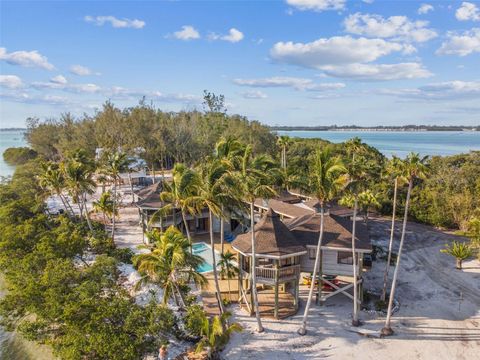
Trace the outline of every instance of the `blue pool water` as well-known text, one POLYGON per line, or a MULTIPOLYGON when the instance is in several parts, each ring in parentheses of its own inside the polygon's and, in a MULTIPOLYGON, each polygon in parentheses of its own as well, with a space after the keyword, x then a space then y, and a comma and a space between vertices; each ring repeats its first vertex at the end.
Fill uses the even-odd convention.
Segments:
MULTIPOLYGON (((192 250, 193 254, 197 255, 203 258, 204 262, 198 267, 197 266, 197 271, 201 273, 207 273, 213 271, 213 260, 210 246, 204 243, 197 243, 192 245, 192 250)), ((220 254, 217 252, 215 252, 217 263, 218 265, 218 259, 220 258, 220 254)))

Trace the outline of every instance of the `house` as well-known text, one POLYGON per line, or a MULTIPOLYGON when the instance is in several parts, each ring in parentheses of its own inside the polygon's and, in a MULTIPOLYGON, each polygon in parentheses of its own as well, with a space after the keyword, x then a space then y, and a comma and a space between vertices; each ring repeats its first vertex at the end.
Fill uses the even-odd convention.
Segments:
MULTIPOLYGON (((157 212, 167 204, 160 200, 160 194, 162 190, 162 182, 159 181, 136 192, 138 200, 135 204, 139 210, 140 220, 144 232, 157 228, 163 230, 172 225, 174 225, 185 233, 186 231, 182 215, 181 210, 177 208, 173 209, 170 214, 166 214, 162 217, 158 216, 157 212)), ((208 209, 204 208, 200 212, 193 215, 188 213, 184 215, 190 235, 195 235, 208 233, 210 228, 208 209)), ((217 217, 213 217, 213 228, 214 232, 219 232, 220 228, 220 222, 217 217)), ((230 231, 230 225, 227 221, 224 225, 225 231, 230 231)))
MULTIPOLYGON (((286 203, 275 199, 267 200, 260 199, 255 202, 255 206, 261 218, 255 227, 256 261, 255 268, 257 283, 261 284, 263 292, 265 287, 273 287, 274 295, 274 317, 279 318, 279 287, 283 296, 291 299, 289 309, 298 310, 298 287, 301 281, 301 273, 313 273, 315 257, 320 231, 320 214, 314 204, 300 203, 286 203)), ((334 206, 332 212, 327 209, 324 215, 324 233, 322 242, 320 262, 320 283, 323 285, 318 287, 318 299, 322 302, 331 297, 340 294, 353 298, 347 290, 353 288, 352 225, 352 221, 343 209, 334 206), (328 287, 332 292, 322 292, 323 287, 328 287), (342 283, 333 279, 342 276, 342 283)), ((232 246, 239 254, 240 271, 239 278, 239 298, 252 312, 251 290, 251 267, 252 263, 251 244, 251 232, 239 236, 232 242, 232 246)), ((363 255, 372 251, 367 228, 361 221, 357 221, 355 236, 357 279, 359 294, 362 294, 363 255)), ((282 304, 289 304, 287 300, 282 304)))

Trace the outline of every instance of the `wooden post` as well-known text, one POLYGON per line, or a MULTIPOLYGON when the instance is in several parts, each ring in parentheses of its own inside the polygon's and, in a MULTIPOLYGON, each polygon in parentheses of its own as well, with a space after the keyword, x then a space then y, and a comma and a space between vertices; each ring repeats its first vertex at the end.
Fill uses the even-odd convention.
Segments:
POLYGON ((275 275, 275 300, 274 315, 275 319, 278 319, 278 310, 279 290, 279 283, 278 285, 279 279, 279 260, 275 260, 275 270, 276 268, 275 275))
MULTIPOLYGON (((363 275, 363 253, 361 257, 360 255, 362 254, 357 254, 358 261, 359 265, 358 278, 359 280, 362 279, 363 275)), ((360 305, 363 304, 363 281, 359 283, 359 293, 360 305)))
POLYGON ((242 295, 241 290, 242 292, 243 270, 243 255, 239 253, 238 256, 239 271, 238 282, 238 287, 239 303, 241 307, 242 299, 242 295))

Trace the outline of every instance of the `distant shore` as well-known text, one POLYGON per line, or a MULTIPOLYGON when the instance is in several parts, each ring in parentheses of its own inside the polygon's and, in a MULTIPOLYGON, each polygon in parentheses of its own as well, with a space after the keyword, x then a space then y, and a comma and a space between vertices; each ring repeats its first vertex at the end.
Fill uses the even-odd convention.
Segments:
POLYGON ((361 131, 370 132, 374 131, 389 132, 400 132, 398 131, 408 132, 441 131, 464 131, 468 132, 475 131, 480 131, 480 126, 431 126, 415 125, 386 127, 386 126, 369 127, 349 126, 338 126, 332 125, 334 126, 270 126, 271 131, 349 131, 356 132, 361 131))

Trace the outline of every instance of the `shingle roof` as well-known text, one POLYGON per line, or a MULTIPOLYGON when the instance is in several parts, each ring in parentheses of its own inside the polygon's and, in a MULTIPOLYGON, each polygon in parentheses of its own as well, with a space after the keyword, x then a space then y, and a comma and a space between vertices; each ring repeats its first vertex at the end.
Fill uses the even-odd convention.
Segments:
POLYGON ((135 192, 135 193, 140 199, 144 199, 153 194, 154 193, 160 194, 162 187, 161 181, 156 183, 152 184, 141 189, 135 192))
POLYGON ((155 209, 159 209, 165 205, 160 199, 160 194, 162 187, 160 182, 153 184, 148 186, 140 190, 136 193, 139 199, 136 203, 137 206, 141 208, 155 209))
MULTIPOLYGON (((279 257, 285 255, 306 252, 306 247, 298 243, 298 242, 286 225, 281 221, 279 216, 271 207, 264 217, 255 226, 255 236, 256 254, 279 257)), ((251 254, 251 232, 239 235, 232 243, 233 247, 244 254, 251 254)))
MULTIPOLYGON (((353 222, 349 219, 331 214, 324 215, 324 226, 323 247, 337 248, 342 249, 351 249, 352 229, 353 222)), ((320 225, 320 214, 314 214, 293 219, 287 222, 287 226, 292 232, 299 244, 306 245, 317 245, 319 237, 320 225)), ((363 251, 370 251, 372 250, 367 227, 362 221, 356 221, 356 241, 355 245, 358 250, 363 251)))
POLYGON ((273 199, 266 200, 260 199, 255 200, 255 206, 261 207, 265 209, 272 208, 276 213, 290 218, 294 218, 306 215, 310 215, 314 212, 310 210, 303 207, 273 199))

